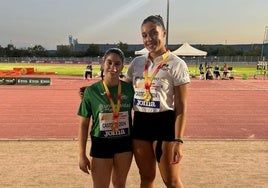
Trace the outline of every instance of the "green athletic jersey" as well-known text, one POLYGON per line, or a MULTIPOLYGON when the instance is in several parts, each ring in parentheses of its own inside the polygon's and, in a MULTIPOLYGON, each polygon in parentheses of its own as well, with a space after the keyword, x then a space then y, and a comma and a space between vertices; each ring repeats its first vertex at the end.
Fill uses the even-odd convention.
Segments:
MULTIPOLYGON (((130 136, 130 130, 132 126, 131 109, 132 111, 133 103, 134 90, 132 85, 128 83, 121 81, 122 85, 121 101, 121 105, 119 115, 119 131, 112 131, 111 126, 113 122, 113 113, 112 108, 106 94, 102 81, 100 81, 94 84, 93 84, 85 89, 83 98, 80 104, 77 115, 88 118, 92 118, 92 125, 90 133, 91 136, 103 138, 117 138, 125 136, 130 136)), ((114 100, 115 105, 117 102, 117 96, 118 86, 108 87, 108 88, 114 100)))

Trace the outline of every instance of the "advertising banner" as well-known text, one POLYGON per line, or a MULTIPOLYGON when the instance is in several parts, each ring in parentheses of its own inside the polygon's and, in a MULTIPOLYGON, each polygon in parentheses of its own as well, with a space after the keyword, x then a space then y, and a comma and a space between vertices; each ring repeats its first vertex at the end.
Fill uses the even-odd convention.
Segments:
POLYGON ((51 79, 49 78, 42 78, 26 77, 19 77, 21 78, 13 77, 0 77, 0 85, 29 85, 42 86, 46 86, 51 85, 51 79))

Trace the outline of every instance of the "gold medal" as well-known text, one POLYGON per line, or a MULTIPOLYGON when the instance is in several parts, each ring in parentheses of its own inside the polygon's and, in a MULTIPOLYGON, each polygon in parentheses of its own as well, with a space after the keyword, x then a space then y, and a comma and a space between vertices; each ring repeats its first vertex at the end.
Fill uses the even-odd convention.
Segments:
POLYGON ((146 90, 148 91, 145 91, 143 96, 145 101, 147 102, 151 101, 151 97, 152 99, 150 91, 146 90))
POLYGON ((159 71, 162 67, 164 65, 165 65, 169 56, 169 50, 167 50, 162 56, 163 60, 162 61, 156 68, 150 77, 149 77, 148 73, 149 65, 149 60, 147 59, 145 64, 144 73, 144 87, 145 93, 144 91, 143 97, 146 102, 148 102, 152 100, 152 96, 150 92, 150 89, 152 82, 159 71))
POLYGON ((113 127, 111 127, 113 131, 118 131, 119 127, 118 125, 118 121, 113 121, 112 126, 113 127))
POLYGON ((103 80, 103 82, 104 88, 107 95, 107 97, 110 102, 111 108, 112 106, 113 114, 113 121, 111 127, 112 131, 118 131, 119 129, 119 113, 121 105, 121 81, 119 82, 118 87, 117 104, 114 103, 112 96, 107 86, 103 80))

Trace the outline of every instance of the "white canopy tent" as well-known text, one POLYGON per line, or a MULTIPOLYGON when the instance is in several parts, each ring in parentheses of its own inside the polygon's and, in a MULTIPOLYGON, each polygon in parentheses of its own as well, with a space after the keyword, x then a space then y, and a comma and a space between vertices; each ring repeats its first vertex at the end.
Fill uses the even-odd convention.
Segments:
POLYGON ((181 47, 174 51, 172 51, 175 55, 182 56, 206 56, 207 54, 207 52, 203 51, 193 47, 189 44, 187 42, 185 43, 184 43, 181 47))
POLYGON ((146 48, 144 48, 138 51, 135 51, 135 55, 143 55, 149 52, 148 51, 146 48))
MULTIPOLYGON (((174 51, 172 51, 175 55, 182 56, 206 56, 207 54, 207 52, 203 51, 193 47, 189 44, 187 42, 185 43, 184 43, 181 47, 174 51)), ((143 55, 149 52, 148 51, 146 48, 143 48, 143 49, 136 51, 135 50, 135 55, 143 55)))

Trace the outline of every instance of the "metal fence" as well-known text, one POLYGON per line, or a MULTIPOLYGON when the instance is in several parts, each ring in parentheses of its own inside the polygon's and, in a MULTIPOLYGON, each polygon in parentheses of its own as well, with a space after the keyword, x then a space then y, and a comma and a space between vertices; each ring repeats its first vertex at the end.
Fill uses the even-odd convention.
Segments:
MULTIPOLYGON (((239 64, 256 65, 261 60, 261 56, 210 56, 206 57, 180 57, 189 65, 196 65, 201 63, 204 64, 216 65, 216 64, 220 65, 226 63, 229 65, 241 65, 239 64)), ((75 57, 0 57, 0 62, 3 63, 5 62, 10 63, 63 63, 75 63, 82 64, 93 63, 97 64, 102 62, 102 57, 83 57, 79 58, 75 57)), ((124 62, 128 64, 134 58, 132 57, 128 57, 124 62)))
POLYGON ((231 65, 246 65, 244 64, 251 65, 255 65, 259 63, 257 62, 261 60, 261 57, 259 56, 209 56, 207 57, 182 57, 180 58, 184 59, 187 64, 192 65, 202 64, 215 65, 222 65, 226 63, 226 64, 231 65))

